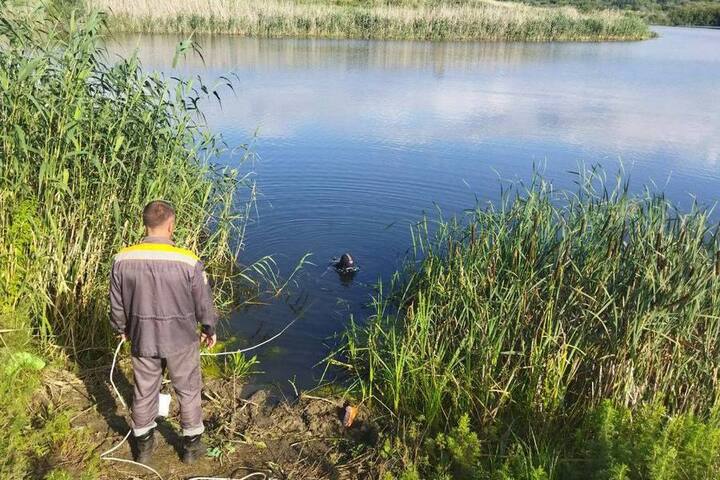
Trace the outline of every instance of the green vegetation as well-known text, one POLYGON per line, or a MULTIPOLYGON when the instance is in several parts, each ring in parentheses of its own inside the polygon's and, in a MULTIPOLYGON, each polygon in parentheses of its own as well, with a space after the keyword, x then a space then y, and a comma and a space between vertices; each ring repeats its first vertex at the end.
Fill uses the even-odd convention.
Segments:
MULTIPOLYGON (((249 357, 242 353, 235 353, 230 355, 214 356, 201 356, 201 366, 203 374, 203 378, 222 378, 233 381, 235 383, 245 381, 253 374, 260 373, 259 366, 260 362, 256 356, 249 357)), ((208 352, 215 353, 226 351, 233 351, 240 348, 234 341, 234 337, 224 341, 220 341, 208 352)))
POLYGON ((0 373, 0 401, 1 409, 0 426, 4 434, 0 438, 0 477, 9 479, 24 478, 30 476, 59 479, 87 479, 96 478, 99 460, 93 450, 95 446, 88 430, 72 428, 70 419, 79 412, 71 406, 61 406, 51 399, 45 399, 41 392, 41 377, 45 369, 57 372, 57 366, 47 366, 39 356, 29 350, 33 349, 27 332, 12 332, 11 338, 3 331, 4 346, 0 351, 0 362, 4 367, 0 373))
POLYGON ((720 3, 704 0, 512 0, 527 4, 542 6, 573 6, 584 12, 613 9, 636 14, 653 24, 685 26, 689 25, 706 26, 720 26, 720 3))
POLYGON ((667 17, 667 22, 661 17, 657 17, 659 23, 664 23, 672 25, 693 25, 716 26, 720 27, 720 4, 707 2, 698 2, 696 3, 690 3, 679 5, 677 7, 663 11, 667 17))
MULTIPOLYGON (((235 268, 236 249, 242 245, 242 227, 246 214, 233 197, 246 185, 237 172, 218 168, 209 162, 224 147, 197 119, 198 94, 213 97, 213 89, 201 84, 181 83, 171 88, 160 76, 143 74, 135 57, 110 65, 100 44, 103 24, 98 14, 88 14, 81 20, 65 16, 72 10, 9 5, 0 0, 0 217, 0 365, 0 427, 5 432, 0 441, 0 477, 7 478, 41 477, 70 478, 92 477, 97 469, 97 454, 83 432, 70 426, 74 406, 58 406, 54 400, 42 398, 45 371, 88 366, 107 356, 114 339, 108 325, 107 282, 112 256, 121 247, 139 240, 143 233, 139 212, 148 200, 161 197, 173 202, 179 214, 178 243, 201 254, 215 283, 218 306, 227 306, 237 292, 238 279, 247 278, 246 271, 235 268)), ((254 360, 233 359, 233 375, 244 375, 254 360)))
POLYGON ((443 40, 507 40, 530 41, 569 40, 586 41, 609 40, 637 40, 651 37, 651 31, 639 17, 611 11, 580 13, 574 8, 544 8, 489 0, 455 1, 419 1, 387 2, 383 1, 271 0, 228 1, 222 0, 188 0, 180 2, 167 0, 89 0, 89 6, 109 12, 109 23, 112 30, 138 32, 228 33, 264 37, 311 37, 443 40))
MULTIPOLYGON (((720 471, 720 424, 716 417, 704 422, 689 414, 668 415, 662 406, 647 403, 635 412, 626 407, 615 407, 608 400, 588 414, 578 429, 570 433, 571 446, 563 450, 563 440, 556 438, 550 441, 534 436, 525 442, 515 438, 509 440, 504 448, 505 454, 485 455, 483 451, 484 444, 470 426, 469 415, 463 415, 456 426, 446 434, 442 433, 424 442, 425 455, 405 469, 399 477, 405 480, 422 478, 445 479, 489 479, 506 480, 523 479, 542 480, 555 478, 564 479, 628 480, 635 479, 669 480, 674 479, 715 479, 720 471)), ((389 473, 383 478, 390 480, 396 477, 389 473)))
POLYGON ((421 445, 423 454, 411 455, 407 464, 418 463, 426 476, 430 465, 461 464, 462 478, 477 478, 466 472, 508 472, 495 478, 574 478, 594 467, 598 478, 716 478, 720 474, 717 446, 702 445, 700 430, 717 436, 718 368, 720 349, 720 240, 717 227, 708 224, 708 214, 698 207, 683 215, 660 194, 630 195, 621 178, 610 189, 599 172, 580 172, 578 193, 558 192, 538 177, 524 192, 506 193, 498 207, 477 208, 465 222, 423 223, 414 234, 416 256, 393 280, 388 293, 378 294, 375 315, 364 325, 349 328, 344 354, 354 378, 353 391, 380 410, 388 414, 411 451, 421 445), (707 474, 699 477, 677 470, 685 460, 707 474), (452 441, 453 436, 478 435, 478 441, 452 441), (634 434, 641 440, 634 449, 626 448, 634 434), (588 413, 600 409, 600 417, 588 419, 588 413))
MULTIPOLYGON (((354 390, 388 418, 398 434, 383 449, 388 456, 404 456, 403 478, 585 478, 588 471, 595 478, 716 478, 720 472, 717 359, 720 352, 720 263, 718 229, 708 224, 707 213, 698 208, 683 216, 659 194, 632 197, 621 183, 608 192, 595 175, 582 174, 579 193, 560 195, 539 179, 524 193, 505 197, 499 206, 476 210, 466 222, 441 223, 434 234, 426 221, 414 236, 417 258, 392 280, 389 296, 379 295, 376 315, 365 325, 350 328, 344 353, 353 372, 354 390)), ((212 86, 182 81, 171 87, 161 76, 144 74, 136 57, 111 65, 102 47, 103 16, 88 12, 78 21, 68 3, 37 9, 0 2, 0 377, 0 477, 94 478, 100 467, 89 432, 72 426, 76 410, 42 394, 47 377, 67 367, 81 369, 106 355, 113 339, 107 323, 107 278, 113 253, 143 236, 138 211, 152 197, 172 200, 179 214, 178 243, 200 253, 214 281, 218 306, 228 306, 237 297, 237 281, 250 278, 234 264, 248 210, 237 210, 236 194, 251 186, 235 171, 218 168, 210 161, 225 147, 203 127, 197 101, 218 94, 212 86)), ((339 2, 326 24, 301 16, 326 7, 298 2, 295 17, 264 17, 261 34, 348 35, 360 36, 450 38, 450 31, 473 39, 482 25, 484 38, 575 39, 619 38, 646 28, 634 18, 611 14, 584 17, 570 10, 541 10, 489 4, 482 17, 446 4, 430 10, 446 19, 424 23, 406 11, 425 12, 423 3, 378 8, 387 15, 396 11, 399 24, 368 14, 364 8, 339 2), (492 23, 490 12, 497 8, 518 13, 508 23, 492 23), (455 23, 465 13, 471 18, 465 27, 455 23)), ((256 359, 237 355, 205 363, 233 386, 256 369, 256 359)), ((158 28, 189 28, 205 20, 180 16, 157 22, 158 28)), ((267 262, 256 268, 279 283, 267 262)), ((264 2, 265 8, 288 6, 264 2)))

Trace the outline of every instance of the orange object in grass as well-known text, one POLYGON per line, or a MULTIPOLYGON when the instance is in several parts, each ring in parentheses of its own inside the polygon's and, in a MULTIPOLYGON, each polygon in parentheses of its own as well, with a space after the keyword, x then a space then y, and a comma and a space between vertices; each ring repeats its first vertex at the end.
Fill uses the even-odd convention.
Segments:
POLYGON ((347 428, 351 427, 356 417, 358 412, 358 408, 353 406, 349 405, 345 407, 345 413, 343 421, 343 425, 347 428))

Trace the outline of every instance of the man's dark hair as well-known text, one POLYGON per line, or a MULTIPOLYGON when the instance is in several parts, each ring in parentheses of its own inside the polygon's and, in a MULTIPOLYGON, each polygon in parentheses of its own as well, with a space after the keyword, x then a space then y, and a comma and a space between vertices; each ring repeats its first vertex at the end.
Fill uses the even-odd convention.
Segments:
POLYGON ((172 205, 168 202, 161 200, 155 200, 148 203, 143 210, 143 222, 145 227, 150 228, 155 228, 165 223, 166 221, 175 216, 175 211, 172 205))

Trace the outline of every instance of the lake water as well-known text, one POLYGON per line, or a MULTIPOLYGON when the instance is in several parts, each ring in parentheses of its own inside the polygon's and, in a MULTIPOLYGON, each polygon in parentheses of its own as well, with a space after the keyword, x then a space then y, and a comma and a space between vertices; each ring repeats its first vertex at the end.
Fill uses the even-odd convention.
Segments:
POLYGON ((361 320, 372 312, 367 308, 377 280, 388 280, 411 246, 409 227, 427 213, 453 215, 480 202, 498 200, 501 181, 529 179, 535 165, 559 187, 572 187, 577 165, 600 163, 612 174, 622 162, 636 190, 653 181, 678 203, 688 206, 693 198, 710 205, 720 199, 720 30, 659 28, 659 39, 629 43, 458 43, 250 39, 227 36, 200 38, 205 61, 190 56, 175 69, 171 67, 177 36, 131 36, 116 38, 110 49, 125 54, 138 47, 145 68, 187 77, 201 75, 208 84, 221 75, 234 73, 236 96, 224 90, 222 108, 212 101, 203 105, 210 127, 233 145, 249 142, 257 130, 255 176, 260 192, 257 220, 248 227, 243 263, 271 254, 285 273, 307 252, 313 262, 298 277, 290 298, 240 312, 231 317, 228 328, 253 343, 277 333, 301 308, 305 314, 282 337, 258 352, 264 374, 257 379, 286 386, 289 378, 302 387, 312 386, 323 370, 316 367, 352 315, 361 320), (326 267, 330 258, 351 251, 362 267, 352 283, 346 286, 326 267))

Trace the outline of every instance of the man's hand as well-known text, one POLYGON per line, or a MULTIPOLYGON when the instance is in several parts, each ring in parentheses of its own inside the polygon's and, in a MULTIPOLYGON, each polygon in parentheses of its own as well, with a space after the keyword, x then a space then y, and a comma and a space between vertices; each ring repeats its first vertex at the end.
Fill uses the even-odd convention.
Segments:
POLYGON ((122 334, 118 334, 116 337, 118 341, 126 341, 128 340, 126 334, 124 333, 120 333, 122 334))
POLYGON ((210 336, 204 333, 201 333, 200 339, 201 343, 204 343, 208 348, 212 348, 217 342, 217 334, 214 334, 210 336))

